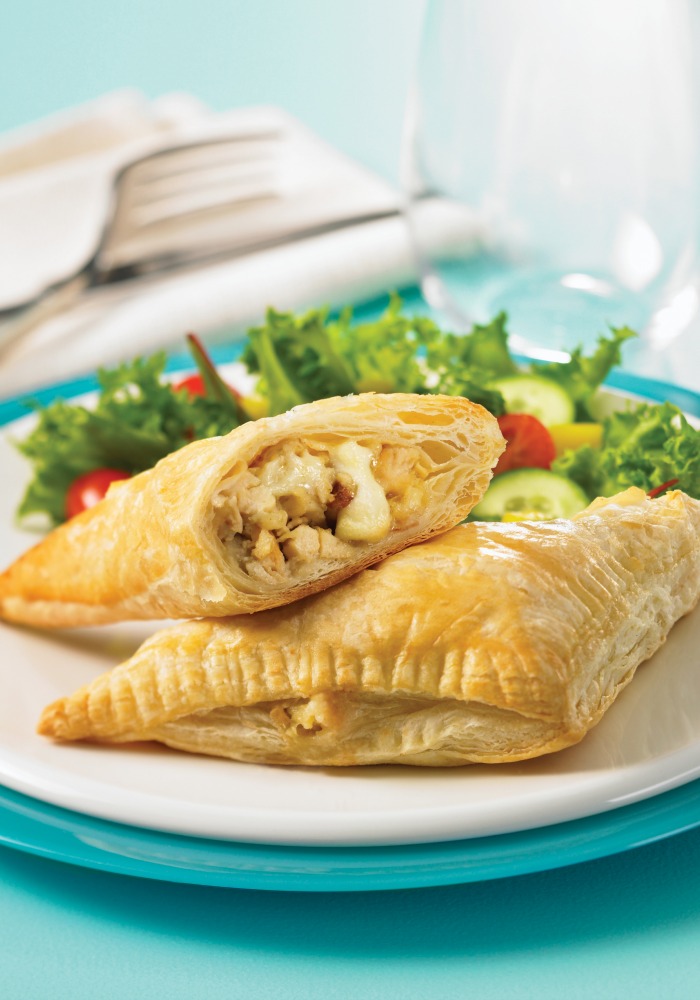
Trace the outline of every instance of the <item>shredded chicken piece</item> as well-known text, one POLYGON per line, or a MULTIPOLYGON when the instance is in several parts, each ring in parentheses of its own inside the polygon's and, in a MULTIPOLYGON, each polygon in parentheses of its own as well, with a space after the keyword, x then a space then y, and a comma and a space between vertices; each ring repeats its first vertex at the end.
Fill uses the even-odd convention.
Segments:
POLYGON ((404 527, 410 523, 417 521, 425 508, 427 487, 423 481, 410 483, 402 494, 388 497, 392 517, 395 523, 404 527))
POLYGON ((318 556, 320 549, 320 531, 308 525, 301 524, 292 531, 282 545, 284 555, 287 560, 297 559, 301 562, 309 562, 318 556))
POLYGON ((424 479, 428 471, 425 452, 418 447, 384 446, 378 458, 375 470, 375 476, 387 495, 398 495, 404 492, 419 476, 424 479))
POLYGON ((252 556, 261 563, 266 563, 271 570, 279 572, 284 570, 284 557, 280 548, 278 541, 272 533, 266 529, 261 529, 252 549, 252 556))
POLYGON ((348 558, 348 553, 355 552, 352 543, 346 542, 339 539, 330 531, 324 531, 319 533, 319 544, 320 542, 319 554, 324 560, 335 561, 348 558))
POLYGON ((376 479, 384 489, 388 499, 394 523, 403 527, 417 520, 425 506, 427 490, 425 479, 429 471, 429 461, 424 451, 417 447, 407 447, 385 446, 380 454, 375 471, 376 479))
MULTIPOLYGON (((297 440, 265 449, 249 467, 236 466, 222 482, 213 500, 214 515, 219 536, 224 544, 234 549, 247 573, 257 580, 270 582, 288 574, 303 576, 317 560, 339 562, 353 557, 358 542, 341 540, 333 532, 339 514, 353 502, 357 487, 351 476, 333 466, 332 446, 321 446, 317 442, 297 440)), ((425 479, 433 463, 419 447, 385 446, 373 449, 372 473, 388 500, 393 524, 402 527, 419 517, 424 507, 426 491, 425 479)))

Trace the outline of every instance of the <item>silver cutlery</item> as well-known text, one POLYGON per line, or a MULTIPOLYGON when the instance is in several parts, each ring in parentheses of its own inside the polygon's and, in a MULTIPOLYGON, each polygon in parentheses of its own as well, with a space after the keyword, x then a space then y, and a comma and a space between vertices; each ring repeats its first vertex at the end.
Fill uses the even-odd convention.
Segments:
POLYGON ((123 166, 114 176, 106 217, 96 248, 80 269, 45 288, 33 298, 0 310, 0 347, 70 306, 85 290, 171 269, 215 255, 235 241, 235 234, 222 233, 220 227, 205 222, 224 207, 241 207, 278 196, 278 171, 282 131, 272 131, 213 138, 159 149, 123 166))
POLYGON ((107 216, 98 244, 86 263, 77 271, 52 284, 31 299, 0 311, 0 359, 5 357, 12 344, 44 322, 71 309, 88 293, 120 288, 182 268, 227 259, 358 224, 394 216, 400 211, 397 202, 380 192, 352 194, 342 177, 312 177, 290 196, 284 186, 287 145, 284 130, 272 129, 243 135, 212 138, 157 150, 124 166, 114 177, 107 216))

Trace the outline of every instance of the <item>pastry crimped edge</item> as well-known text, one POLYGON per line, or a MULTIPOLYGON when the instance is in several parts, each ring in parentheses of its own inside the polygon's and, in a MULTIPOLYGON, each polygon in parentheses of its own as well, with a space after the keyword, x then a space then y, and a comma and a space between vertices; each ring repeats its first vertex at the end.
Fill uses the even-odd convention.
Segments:
POLYGON ((292 606, 246 618, 187 622, 154 635, 124 664, 43 711, 38 732, 62 740, 86 739, 113 743, 153 739, 181 749, 274 764, 353 765, 380 762, 445 766, 471 762, 498 763, 526 759, 575 744, 596 724, 642 663, 661 646, 675 621, 693 608, 700 594, 700 503, 676 491, 654 501, 634 489, 594 504, 571 521, 507 524, 469 524, 402 552, 330 590, 292 606))
POLYGON ((461 397, 368 393, 303 404, 284 414, 247 423, 223 437, 197 441, 165 457, 153 469, 112 485, 105 500, 50 533, 0 575, 0 618, 45 627, 70 627, 134 619, 218 616, 254 612, 296 600, 334 584, 403 547, 449 529, 465 517, 486 491, 494 466, 505 444, 495 419, 486 409, 461 397), (326 574, 280 589, 265 588, 227 560, 224 549, 210 528, 208 505, 217 486, 236 461, 250 462, 260 451, 288 438, 328 434, 370 438, 386 443, 416 444, 417 440, 439 441, 454 434, 465 444, 452 488, 431 499, 432 509, 418 527, 393 532, 383 541, 369 546, 353 560, 326 574))

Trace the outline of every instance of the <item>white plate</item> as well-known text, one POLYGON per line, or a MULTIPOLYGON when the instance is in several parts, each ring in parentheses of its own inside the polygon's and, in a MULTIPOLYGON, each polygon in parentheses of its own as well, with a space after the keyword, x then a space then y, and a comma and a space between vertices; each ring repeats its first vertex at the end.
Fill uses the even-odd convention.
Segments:
MULTIPOLYGON (((481 836, 539 827, 612 809, 659 793, 700 776, 700 685, 697 681, 700 640, 700 615, 697 611, 675 626, 665 646, 646 664, 592 733, 576 747, 533 761, 508 765, 439 769, 380 767, 330 770, 257 766, 180 753, 154 745, 113 748, 86 745, 55 745, 33 733, 41 708, 126 658, 156 626, 137 624, 46 634, 0 624, 0 783, 48 802, 123 823, 198 836, 265 843, 321 845, 418 843, 481 836)), ((0 438, 0 558, 6 564, 37 538, 13 526, 13 515, 27 478, 27 466, 5 437, 0 438)), ((13 437, 23 436, 30 424, 25 420, 6 428, 13 437)))

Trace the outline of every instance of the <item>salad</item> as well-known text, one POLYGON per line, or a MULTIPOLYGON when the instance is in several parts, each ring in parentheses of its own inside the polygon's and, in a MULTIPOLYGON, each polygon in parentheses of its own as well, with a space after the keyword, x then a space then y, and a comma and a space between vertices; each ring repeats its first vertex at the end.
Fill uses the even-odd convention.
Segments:
POLYGON ((99 373, 100 392, 93 408, 61 400, 39 407, 37 425, 17 446, 33 466, 33 476, 18 510, 20 520, 40 513, 54 526, 100 500, 113 480, 129 477, 154 465, 160 458, 196 439, 224 434, 244 422, 285 411, 298 404, 332 396, 365 391, 460 394, 483 405, 496 416, 508 445, 496 468, 492 484, 470 518, 493 520, 545 519, 571 516, 599 495, 610 495, 634 485, 656 494, 674 484, 693 497, 700 497, 700 434, 672 404, 635 404, 600 421, 595 417, 595 394, 613 366, 619 363, 624 342, 635 335, 628 327, 610 329, 590 356, 576 349, 567 363, 518 365, 508 349, 505 313, 461 336, 441 329, 431 318, 404 314, 398 296, 393 296, 383 317, 354 326, 350 308, 333 319, 321 308, 298 315, 268 309, 264 324, 250 330, 241 360, 256 379, 254 393, 244 396, 224 381, 195 335, 187 337, 196 372, 172 383, 165 375, 166 355, 160 352, 99 373))

